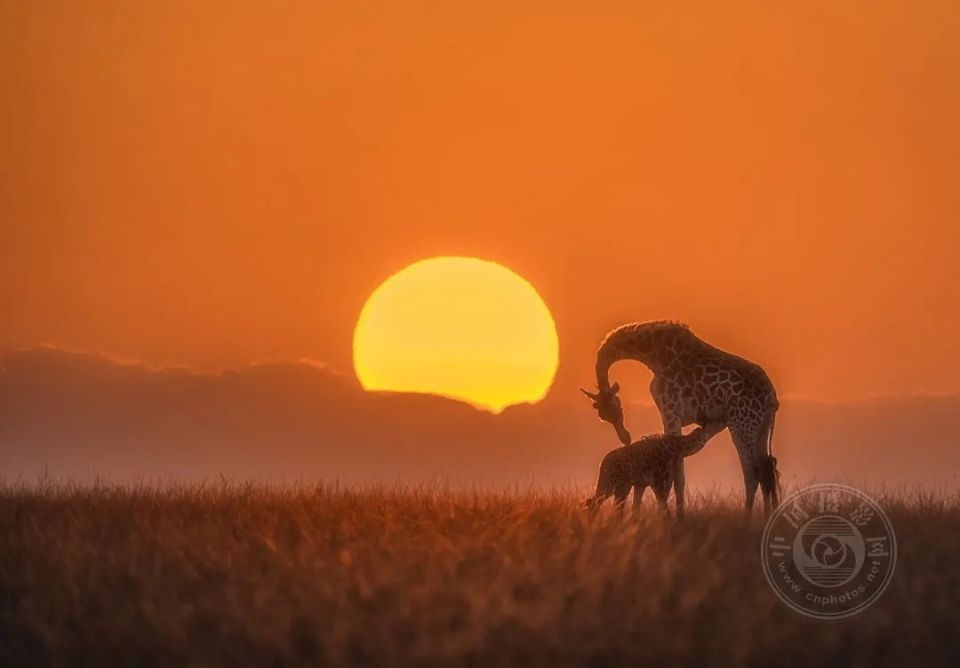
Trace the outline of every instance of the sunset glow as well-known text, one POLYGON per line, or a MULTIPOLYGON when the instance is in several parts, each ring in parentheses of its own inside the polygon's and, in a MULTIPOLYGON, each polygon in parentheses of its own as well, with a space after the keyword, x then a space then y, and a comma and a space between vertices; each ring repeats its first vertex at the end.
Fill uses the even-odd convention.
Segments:
POLYGON ((462 400, 498 413, 508 405, 542 400, 552 382, 558 365, 558 340, 554 320, 545 304, 531 284, 502 265, 474 258, 440 257, 416 262, 387 279, 368 299, 358 319, 353 341, 354 363, 357 376, 366 389, 438 394, 462 400))

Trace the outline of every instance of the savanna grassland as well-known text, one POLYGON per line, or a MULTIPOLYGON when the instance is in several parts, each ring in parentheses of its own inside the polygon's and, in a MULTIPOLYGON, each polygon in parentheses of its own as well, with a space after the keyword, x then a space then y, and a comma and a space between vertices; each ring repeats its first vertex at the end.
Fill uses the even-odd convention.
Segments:
POLYGON ((604 664, 695 665, 957 665, 960 661, 960 503, 956 496, 907 492, 879 497, 897 530, 900 552, 896 574, 883 598, 857 617, 832 623, 808 619, 787 608, 773 595, 762 574, 759 553, 761 522, 744 525, 737 498, 695 498, 684 522, 666 521, 652 509, 620 518, 608 508, 593 517, 579 506, 582 494, 571 490, 551 492, 457 492, 440 487, 347 489, 334 486, 278 488, 220 484, 188 488, 77 487, 49 482, 0 489, 0 665, 411 665, 604 664))

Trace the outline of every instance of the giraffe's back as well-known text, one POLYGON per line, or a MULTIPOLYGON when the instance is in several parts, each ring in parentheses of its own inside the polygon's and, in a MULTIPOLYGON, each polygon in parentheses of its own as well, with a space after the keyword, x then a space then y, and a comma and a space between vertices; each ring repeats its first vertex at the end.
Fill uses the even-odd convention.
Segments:
POLYGON ((761 366, 744 358, 716 347, 698 339, 703 345, 696 358, 695 366, 701 378, 699 379, 705 386, 725 389, 729 397, 739 397, 750 400, 755 399, 767 407, 775 410, 780 406, 776 391, 770 378, 761 366))
POLYGON ((623 447, 622 464, 623 475, 629 479, 631 485, 650 485, 654 483, 656 478, 669 470, 671 464, 680 454, 686 437, 663 434, 652 434, 642 438, 630 445, 623 447))

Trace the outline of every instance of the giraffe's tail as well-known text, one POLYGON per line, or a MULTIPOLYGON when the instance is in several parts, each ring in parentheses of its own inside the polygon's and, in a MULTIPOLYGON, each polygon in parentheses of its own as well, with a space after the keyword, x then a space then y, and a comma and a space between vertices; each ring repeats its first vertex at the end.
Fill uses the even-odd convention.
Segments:
POLYGON ((767 433, 766 454, 771 457, 773 457, 772 447, 775 424, 776 413, 776 409, 773 409, 770 414, 769 423, 769 429, 767 433))

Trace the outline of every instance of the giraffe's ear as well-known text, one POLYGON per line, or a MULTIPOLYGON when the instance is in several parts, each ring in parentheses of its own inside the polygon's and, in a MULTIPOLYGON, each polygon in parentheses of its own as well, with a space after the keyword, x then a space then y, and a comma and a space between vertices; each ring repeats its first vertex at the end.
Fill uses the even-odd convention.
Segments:
MULTIPOLYGON (((599 394, 594 394, 582 388, 581 387, 581 392, 587 396, 589 398, 595 402, 599 399, 599 394)), ((596 407, 596 405, 593 406, 596 407)))
POLYGON ((617 394, 619 391, 620 387, 618 382, 616 382, 611 386, 610 390, 611 394, 617 394))

